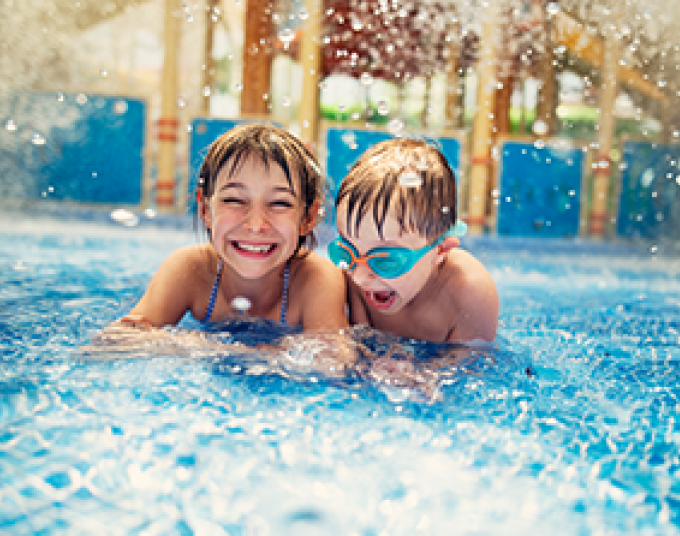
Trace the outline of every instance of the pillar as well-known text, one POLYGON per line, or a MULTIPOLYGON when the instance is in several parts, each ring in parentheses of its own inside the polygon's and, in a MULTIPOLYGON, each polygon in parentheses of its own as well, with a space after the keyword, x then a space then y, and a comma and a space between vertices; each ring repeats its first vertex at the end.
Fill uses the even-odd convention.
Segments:
POLYGON ((178 139, 178 130, 179 122, 177 114, 179 49, 181 34, 180 6, 178 0, 165 0, 164 29, 164 56, 162 72, 161 103, 161 116, 157 122, 158 157, 157 174, 155 189, 155 203, 160 208, 173 208, 175 204, 175 181, 176 147, 178 139))
POLYGON ((617 71, 621 53, 621 45, 612 31, 608 31, 605 37, 605 50, 599 101, 600 108, 598 138, 598 154, 596 158, 595 174, 593 188, 593 200, 589 218, 588 232, 592 238, 604 238, 608 216, 608 199, 611 170, 610 154, 615 130, 614 105, 617 94, 617 71))
POLYGON ((540 71, 541 83, 538 96, 536 119, 544 122, 547 127, 547 130, 544 135, 549 136, 555 133, 557 124, 555 115, 555 111, 557 106, 558 92, 557 86, 556 71, 554 64, 552 29, 553 24, 550 18, 547 18, 544 23, 545 33, 544 45, 545 49, 540 58, 540 71))
POLYGON ((206 117, 210 115, 210 106, 214 80, 214 62, 213 58, 214 26, 215 22, 213 18, 215 15, 215 9, 218 5, 219 0, 207 0, 205 12, 205 28, 204 51, 203 76, 202 93, 202 105, 201 109, 202 113, 206 117))
POLYGON ((490 116, 494 112, 495 82, 497 67, 497 57, 496 44, 498 37, 498 12, 495 0, 490 0, 483 25, 480 54, 477 69, 478 76, 477 103, 473 129, 472 152, 467 222, 469 234, 483 233, 486 219, 487 185, 491 166, 490 149, 490 142, 492 138, 492 120, 490 116))
POLYGON ((316 154, 319 132, 319 85, 322 49, 320 45, 323 4, 321 0, 305 0, 305 6, 308 16, 302 26, 302 38, 300 52, 300 60, 302 67, 302 87, 299 116, 300 120, 300 136, 303 142, 316 154))
POLYGON ((271 75, 274 28, 271 15, 271 2, 267 0, 247 0, 245 14, 245 39, 243 53, 243 86, 241 94, 241 114, 269 114, 269 102, 271 86, 271 75))

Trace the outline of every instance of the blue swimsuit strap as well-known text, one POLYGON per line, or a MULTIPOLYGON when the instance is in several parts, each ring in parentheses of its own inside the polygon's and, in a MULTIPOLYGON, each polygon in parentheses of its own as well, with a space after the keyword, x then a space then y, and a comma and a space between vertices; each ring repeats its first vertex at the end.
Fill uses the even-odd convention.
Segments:
MULTIPOLYGON (((202 322, 204 323, 208 323, 212 315, 216 299, 217 291, 223 268, 223 261, 220 261, 212 288, 208 308, 202 322)), ((281 323, 286 325, 287 307, 287 300, 289 280, 289 265, 287 262, 284 269, 283 282, 281 318, 281 323)))
POLYGON ((223 261, 220 261, 218 267, 217 272, 212 288, 208 307, 205 315, 202 321, 204 323, 208 323, 212 315, 215 303, 217 291, 221 277, 223 266, 223 261))

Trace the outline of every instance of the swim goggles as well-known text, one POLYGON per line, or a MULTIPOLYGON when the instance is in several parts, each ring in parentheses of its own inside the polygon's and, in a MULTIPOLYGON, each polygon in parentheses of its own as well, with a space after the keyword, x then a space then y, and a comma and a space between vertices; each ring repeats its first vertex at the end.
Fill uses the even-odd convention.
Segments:
POLYGON ((459 220, 456 224, 443 233, 438 239, 422 248, 415 250, 404 247, 390 246, 382 246, 371 249, 364 255, 360 255, 356 249, 348 240, 341 236, 337 238, 328 245, 328 252, 330 260, 338 267, 352 271, 361 263, 371 269, 375 275, 381 278, 390 279, 401 277, 407 273, 431 250, 442 242, 445 238, 464 235, 467 228, 465 223, 459 220))

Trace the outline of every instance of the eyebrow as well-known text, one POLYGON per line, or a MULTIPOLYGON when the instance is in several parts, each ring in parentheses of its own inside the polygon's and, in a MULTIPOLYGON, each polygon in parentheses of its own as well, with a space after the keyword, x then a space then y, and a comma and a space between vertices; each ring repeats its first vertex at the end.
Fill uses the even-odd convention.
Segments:
MULTIPOLYGON (((229 182, 220 187, 218 191, 223 191, 232 188, 243 190, 248 189, 244 183, 236 182, 229 182)), ((296 195, 294 191, 290 187, 286 186, 276 186, 272 189, 277 193, 287 193, 296 198, 296 195)))

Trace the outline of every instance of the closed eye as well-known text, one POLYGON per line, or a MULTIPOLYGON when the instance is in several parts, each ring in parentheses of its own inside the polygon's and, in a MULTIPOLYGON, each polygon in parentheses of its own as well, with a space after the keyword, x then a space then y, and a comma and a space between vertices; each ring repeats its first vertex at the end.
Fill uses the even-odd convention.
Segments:
POLYGON ((224 204, 232 204, 239 205, 245 203, 242 199, 234 197, 225 197, 220 200, 224 204))
POLYGON ((293 208, 294 204, 294 203, 288 200, 276 200, 271 202, 271 205, 276 208, 293 208))

